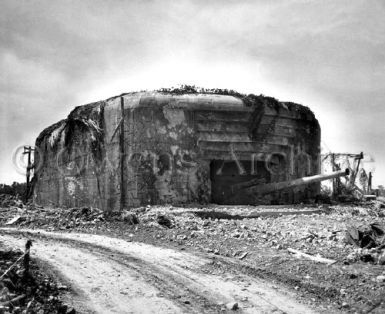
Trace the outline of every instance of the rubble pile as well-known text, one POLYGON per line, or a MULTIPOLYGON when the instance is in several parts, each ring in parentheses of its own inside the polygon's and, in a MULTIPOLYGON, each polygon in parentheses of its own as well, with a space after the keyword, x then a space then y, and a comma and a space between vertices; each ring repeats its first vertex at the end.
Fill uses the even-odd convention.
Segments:
POLYGON ((62 290, 68 290, 67 286, 56 283, 52 279, 39 269, 38 265, 32 260, 30 264, 30 269, 27 275, 25 273, 23 263, 14 263, 23 256, 23 252, 0 247, 0 272, 1 276, 0 285, 0 313, 35 313, 40 314, 47 313, 70 314, 76 314, 75 310, 62 303, 60 299, 60 294, 62 290))
POLYGON ((305 291, 313 302, 323 299, 344 311, 351 313, 362 313, 374 307, 373 313, 383 313, 385 309, 381 302, 385 294, 385 269, 383 269, 383 238, 382 231, 385 225, 384 208, 374 201, 351 205, 336 205, 318 208, 302 206, 293 208, 277 207, 235 207, 212 206, 208 208, 191 208, 187 209, 169 206, 161 207, 148 207, 136 212, 141 223, 133 229, 126 230, 131 240, 140 241, 152 241, 158 245, 169 245, 176 246, 183 250, 188 249, 202 251, 210 254, 220 274, 231 270, 224 266, 222 258, 241 261, 238 265, 241 271, 249 271, 256 268, 256 275, 290 284, 296 291, 305 291), (363 225, 374 241, 369 247, 361 247, 366 233, 359 237, 358 245, 349 241, 346 235, 351 228, 358 228, 363 225), (171 228, 163 224, 164 218, 171 222, 171 228), (201 218, 212 216, 213 212, 219 213, 216 218, 201 218))
POLYGON ((88 227, 93 226, 105 220, 104 212, 96 208, 86 207, 65 209, 61 208, 44 208, 33 205, 29 205, 22 208, 12 207, 2 211, 2 215, 0 218, 0 223, 6 226, 18 226, 23 227, 46 228, 49 230, 64 230, 79 227, 88 227))
POLYGON ((0 208, 7 208, 14 207, 23 208, 24 204, 23 203, 19 198, 19 197, 7 194, 0 194, 0 208))
MULTIPOLYGON (((385 223, 383 215, 384 210, 378 203, 371 202, 363 206, 343 206, 297 207, 287 208, 280 206, 274 207, 236 207, 213 206, 209 208, 185 208, 169 206, 152 206, 142 207, 131 210, 126 210, 119 214, 106 216, 100 209, 87 207, 65 209, 61 208, 44 208, 32 205, 26 205, 21 208, 13 206, 6 209, 1 209, 0 224, 7 226, 42 228, 49 230, 66 230, 70 229, 87 230, 101 230, 111 229, 111 224, 118 223, 123 223, 122 228, 126 225, 135 225, 139 228, 154 228, 161 238, 173 242, 183 242, 183 245, 203 249, 207 251, 226 256, 239 256, 248 251, 253 251, 255 247, 282 250, 293 248, 307 254, 319 255, 324 257, 351 262, 360 260, 359 254, 372 254, 374 263, 381 263, 379 255, 382 251, 382 235, 375 234, 364 236, 362 244, 347 240, 346 232, 360 226, 378 226, 375 230, 380 231, 385 223), (217 218, 204 218, 213 216, 213 212, 217 218), (372 243, 368 246, 365 241, 372 243)), ((371 259, 361 258, 364 262, 371 259)))
MULTIPOLYGON (((352 313, 361 309, 366 309, 385 295, 385 257, 384 253, 385 213, 384 204, 378 201, 372 201, 353 204, 313 205, 289 207, 281 206, 252 207, 246 206, 220 206, 212 205, 204 208, 196 207, 153 206, 141 207, 107 215, 98 209, 85 207, 68 209, 56 208, 42 208, 37 206, 27 205, 22 208, 12 207, 6 209, 6 215, 0 219, 2 225, 19 227, 42 228, 49 230, 74 230, 119 236, 128 240, 192 250, 208 253, 214 261, 231 260, 241 267, 247 265, 258 270, 258 276, 266 275, 292 285, 295 290, 311 292, 311 297, 317 300, 323 298, 344 309, 351 309, 352 313)), ((215 262, 219 273, 229 271, 220 262, 215 262)))
POLYGON ((384 249, 383 240, 385 222, 383 206, 377 201, 358 206, 340 206, 342 205, 312 207, 300 206, 288 208, 281 206, 272 207, 222 206, 212 206, 208 208, 185 208, 169 206, 152 206, 142 207, 107 216, 102 210, 90 207, 72 208, 44 208, 30 204, 19 207, 13 205, 1 210, 0 223, 5 226, 44 228, 48 230, 66 230, 70 229, 103 231, 111 228, 114 223, 121 223, 120 227, 126 229, 128 225, 134 225, 138 228, 153 229, 158 233, 157 237, 172 242, 179 242, 184 245, 226 256, 241 256, 245 259, 244 253, 253 251, 256 247, 283 250, 290 248, 299 250, 306 254, 317 255, 341 261, 354 262, 361 260, 382 264, 385 257, 381 254, 384 249), (363 226, 370 226, 365 232, 363 226), (371 254, 372 258, 368 258, 367 254, 371 254))
POLYGON ((255 207, 221 207, 206 209, 193 208, 185 209, 170 206, 164 207, 151 207, 143 208, 136 213, 142 225, 159 229, 159 236, 169 241, 181 242, 186 246, 202 248, 206 251, 226 256, 237 256, 248 250, 254 251, 256 247, 283 250, 294 248, 308 254, 319 255, 341 261, 356 249, 346 241, 345 232, 350 225, 365 224, 372 224, 380 226, 385 221, 381 216, 383 211, 371 203, 366 206, 334 206, 318 208, 311 207, 293 208, 278 207, 274 212, 271 208, 258 208, 259 218, 244 218, 258 216, 255 207), (218 213, 217 217, 226 217, 222 219, 216 218, 201 218, 210 213, 211 217, 213 211, 218 213), (170 226, 163 225, 166 218, 170 226), (317 209, 321 213, 314 213, 317 209))
POLYGON ((385 226, 378 223, 373 223, 369 225, 362 225, 358 227, 348 226, 345 235, 347 243, 349 243, 356 247, 357 247, 347 258, 348 261, 353 262, 360 260, 364 262, 370 262, 381 265, 385 265, 385 226))

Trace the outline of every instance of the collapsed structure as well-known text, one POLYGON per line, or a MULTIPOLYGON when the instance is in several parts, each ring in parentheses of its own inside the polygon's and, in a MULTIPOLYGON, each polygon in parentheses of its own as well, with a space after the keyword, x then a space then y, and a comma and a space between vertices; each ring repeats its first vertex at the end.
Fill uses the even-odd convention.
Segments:
POLYGON ((240 94, 222 90, 198 91, 190 88, 125 94, 102 101, 77 107, 63 120, 45 129, 36 140, 34 187, 35 202, 45 205, 52 204, 71 207, 93 206, 112 211, 130 207, 151 204, 214 203, 225 204, 295 203, 319 194, 319 182, 266 193, 258 193, 258 187, 273 183, 291 180, 320 173, 320 126, 313 113, 308 108, 298 104, 278 101, 270 97, 240 94))
POLYGON ((349 169, 350 173, 350 177, 345 177, 345 181, 342 181, 338 178, 323 182, 321 188, 324 194, 328 193, 336 199, 342 200, 347 197, 353 197, 357 199, 364 199, 373 198, 372 181, 372 172, 365 170, 364 163, 369 165, 375 161, 369 154, 364 162, 364 155, 362 151, 360 154, 342 153, 327 153, 321 155, 321 172, 324 174, 329 174, 342 169, 349 169))

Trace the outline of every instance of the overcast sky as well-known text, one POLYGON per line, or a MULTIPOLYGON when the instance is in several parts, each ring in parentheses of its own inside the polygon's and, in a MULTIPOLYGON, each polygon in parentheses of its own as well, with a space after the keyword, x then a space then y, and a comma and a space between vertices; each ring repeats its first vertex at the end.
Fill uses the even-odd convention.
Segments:
POLYGON ((12 153, 19 145, 32 144, 42 129, 67 116, 74 106, 110 97, 123 92, 174 86, 178 84, 192 84, 209 88, 216 87, 234 89, 242 92, 269 95, 284 101, 294 101, 310 107, 315 113, 321 124, 323 146, 334 152, 368 153, 375 158, 375 183, 385 184, 385 32, 385 1, 381 0, 336 0, 232 1, 83 1, 31 1, 0 0, 0 183, 25 180, 12 167, 12 153))

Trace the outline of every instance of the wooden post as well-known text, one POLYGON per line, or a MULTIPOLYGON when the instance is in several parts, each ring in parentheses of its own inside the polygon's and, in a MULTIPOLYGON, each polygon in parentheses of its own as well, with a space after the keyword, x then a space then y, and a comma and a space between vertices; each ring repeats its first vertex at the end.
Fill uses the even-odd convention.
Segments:
POLYGON ((24 278, 26 278, 28 276, 29 272, 30 254, 30 248, 32 245, 32 241, 28 239, 25 245, 25 250, 23 262, 24 266, 24 278))
POLYGON ((25 202, 29 201, 28 200, 29 193, 30 189, 30 179, 31 169, 33 169, 32 163, 31 160, 31 153, 35 150, 30 146, 24 146, 24 150, 23 154, 27 154, 28 156, 28 160, 26 172, 26 185, 25 198, 25 202))
POLYGON ((124 98, 120 96, 121 112, 120 135, 120 187, 120 208, 121 212, 124 208, 125 204, 125 190, 124 171, 125 151, 124 130, 124 98))
POLYGON ((362 151, 360 154, 356 156, 355 160, 357 160, 357 164, 356 168, 353 173, 351 177, 351 180, 350 185, 353 187, 355 184, 356 177, 358 173, 361 161, 364 158, 363 153, 362 151))
MULTIPOLYGON (((337 184, 336 180, 338 180, 335 178, 333 179, 332 180, 332 197, 335 198, 336 198, 337 192, 337 184)), ((333 152, 331 155, 332 171, 333 172, 337 171, 336 170, 335 163, 335 155, 333 152)))

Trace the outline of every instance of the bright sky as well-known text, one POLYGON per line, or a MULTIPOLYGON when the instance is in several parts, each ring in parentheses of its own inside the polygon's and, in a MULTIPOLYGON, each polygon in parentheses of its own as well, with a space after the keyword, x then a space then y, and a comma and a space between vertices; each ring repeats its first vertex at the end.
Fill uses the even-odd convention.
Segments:
POLYGON ((110 0, 68 1, 64 0, 28 1, 1 0, 0 5, 0 146, 0 182, 23 181, 24 177, 18 174, 12 164, 12 154, 19 145, 33 144, 40 131, 68 115, 75 106, 107 98, 125 92, 187 84, 211 88, 227 88, 246 93, 263 94, 285 101, 297 102, 310 107, 315 113, 321 124, 323 145, 333 152, 367 153, 375 158, 374 183, 385 184, 385 105, 385 0, 336 0, 214 1, 126 1, 110 0))

